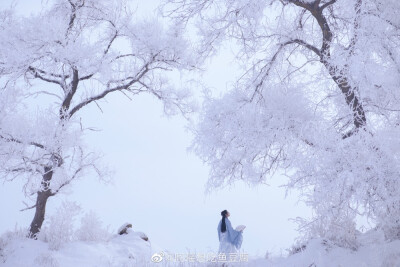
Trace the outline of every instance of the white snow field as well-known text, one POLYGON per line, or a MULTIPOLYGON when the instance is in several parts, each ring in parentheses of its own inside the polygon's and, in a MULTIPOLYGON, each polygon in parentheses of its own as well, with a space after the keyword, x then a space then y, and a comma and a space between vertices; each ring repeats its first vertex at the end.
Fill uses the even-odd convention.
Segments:
MULTIPOLYGON (((57 249, 50 249, 50 242, 25 238, 19 231, 3 234, 0 240, 0 266, 15 267, 33 267, 37 266, 50 267, 110 266, 114 267, 143 266, 222 266, 222 258, 216 257, 214 262, 209 261, 208 255, 184 254, 178 255, 163 249, 154 244, 152 240, 144 241, 141 237, 141 233, 131 231, 126 235, 112 235, 105 241, 72 241, 61 244, 57 249), (201 256, 205 257, 203 262, 199 262, 201 256)), ((311 240, 303 250, 285 257, 259 258, 247 257, 249 259, 227 258, 224 266, 273 266, 282 267, 293 266, 306 267, 327 266, 358 267, 367 266, 386 267, 400 266, 400 240, 388 242, 384 240, 382 233, 372 230, 364 234, 359 235, 357 249, 350 249, 340 248, 318 239, 311 240)))

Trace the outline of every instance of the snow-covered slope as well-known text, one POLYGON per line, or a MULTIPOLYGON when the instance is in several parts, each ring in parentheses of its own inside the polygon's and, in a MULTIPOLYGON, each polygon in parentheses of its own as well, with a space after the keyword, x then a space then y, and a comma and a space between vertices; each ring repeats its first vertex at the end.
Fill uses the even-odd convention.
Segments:
POLYGON ((16 236, 10 234, 3 236, 0 246, 0 266, 15 267, 37 266, 54 267, 58 266, 62 267, 99 266, 113 266, 117 267, 124 266, 147 266, 146 262, 150 261, 151 257, 155 252, 161 250, 155 245, 141 239, 140 234, 130 233, 127 235, 116 235, 112 237, 107 241, 98 242, 88 241, 74 241, 63 244, 58 250, 51 250, 48 243, 40 240, 34 240, 16 236))
MULTIPOLYGON (((121 267, 137 266, 141 267, 152 266, 221 266, 222 264, 208 262, 200 263, 184 261, 179 263, 169 261, 164 257, 161 262, 152 262, 151 258, 158 253, 167 251, 141 238, 140 233, 130 232, 126 235, 114 235, 109 240, 96 242, 74 241, 65 243, 57 250, 50 249, 49 243, 39 240, 33 240, 23 237, 17 233, 4 234, 0 240, 0 266, 15 267, 39 266, 48 267, 90 267, 94 266, 121 267)), ((276 267, 315 267, 320 266, 365 267, 393 267, 400 266, 400 240, 386 242, 380 232, 371 231, 358 237, 359 245, 357 249, 349 249, 341 248, 320 239, 314 239, 307 243, 303 250, 287 257, 276 257, 268 259, 249 257, 248 262, 230 263, 227 266, 276 267)))
POLYGON ((356 250, 347 249, 336 247, 330 247, 323 244, 323 240, 317 240, 319 239, 310 241, 305 250, 299 253, 284 258, 260 259, 249 262, 249 266, 259 267, 263 266, 286 267, 284 266, 297 267, 358 267, 400 267, 400 241, 386 242, 374 244, 368 244, 362 245, 356 250))

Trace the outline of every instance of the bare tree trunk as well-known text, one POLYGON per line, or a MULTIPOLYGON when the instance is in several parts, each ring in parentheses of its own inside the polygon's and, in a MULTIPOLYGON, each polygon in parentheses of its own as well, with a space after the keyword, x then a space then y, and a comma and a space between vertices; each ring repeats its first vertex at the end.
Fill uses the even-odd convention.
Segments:
POLYGON ((43 223, 45 217, 45 213, 47 201, 49 197, 53 195, 50 190, 49 187, 50 182, 52 178, 53 173, 53 169, 51 166, 47 166, 44 168, 45 172, 43 175, 42 182, 41 182, 43 189, 37 193, 37 198, 35 208, 35 214, 30 226, 30 230, 29 237, 36 239, 38 233, 39 233, 43 223))
MULTIPOLYGON (((350 85, 349 79, 346 75, 345 71, 338 71, 334 68, 326 64, 325 65, 329 72, 332 78, 338 86, 345 97, 346 103, 352 109, 353 122, 356 130, 361 128, 366 125, 366 115, 362 104, 356 93, 358 90, 358 88, 350 85)), ((353 134, 353 132, 350 132, 343 136, 343 138, 347 138, 353 134)))

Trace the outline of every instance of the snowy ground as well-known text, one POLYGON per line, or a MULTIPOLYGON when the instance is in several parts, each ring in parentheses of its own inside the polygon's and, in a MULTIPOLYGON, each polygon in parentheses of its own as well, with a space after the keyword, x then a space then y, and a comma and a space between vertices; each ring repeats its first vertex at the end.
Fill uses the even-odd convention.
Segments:
MULTIPOLYGON (((106 241, 93 242, 75 241, 65 243, 56 250, 49 249, 49 243, 43 241, 27 239, 16 233, 5 233, 0 240, 0 266, 18 267, 35 266, 53 267, 106 266, 124 267, 133 266, 216 266, 221 266, 222 264, 209 262, 203 263, 189 262, 187 255, 181 255, 181 263, 176 263, 166 257, 167 252, 153 243, 142 239, 135 232, 131 232, 127 235, 113 235, 106 241), (160 262, 151 262, 152 256, 155 261, 159 253, 164 253, 160 262)), ((229 266, 253 266, 257 267, 266 266, 302 266, 306 267, 313 266, 380 266, 400 266, 400 241, 386 242, 380 233, 372 231, 359 237, 360 246, 357 250, 353 250, 336 247, 332 245, 323 244, 322 240, 312 240, 302 252, 286 257, 266 259, 249 257, 248 261, 243 259, 237 259, 237 263, 229 263, 229 266)), ((171 251, 170 256, 177 257, 171 251)))

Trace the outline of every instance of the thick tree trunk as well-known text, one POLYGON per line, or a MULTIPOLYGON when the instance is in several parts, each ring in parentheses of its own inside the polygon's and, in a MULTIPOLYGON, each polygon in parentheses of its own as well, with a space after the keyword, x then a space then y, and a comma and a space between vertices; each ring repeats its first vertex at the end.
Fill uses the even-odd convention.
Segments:
MULTIPOLYGON (((349 82, 349 80, 346 75, 344 71, 338 71, 334 68, 326 64, 325 64, 332 78, 338 86, 345 97, 347 105, 351 108, 353 117, 353 122, 356 130, 365 126, 366 124, 366 115, 363 106, 356 93, 358 89, 357 87, 352 87, 349 82)), ((342 137, 345 138, 349 137, 352 133, 351 131, 342 137)))
POLYGON ((41 182, 43 189, 37 193, 36 208, 34 217, 31 223, 29 236, 32 238, 36 239, 38 233, 39 233, 43 223, 45 217, 45 213, 47 201, 50 196, 52 196, 51 190, 49 189, 49 185, 53 174, 52 167, 47 166, 44 168, 45 172, 41 182))
MULTIPOLYGON (((329 26, 327 18, 324 15, 323 10, 337 2, 334 0, 321 4, 321 1, 314 1, 312 2, 296 0, 288 0, 293 4, 302 8, 310 12, 312 16, 316 19, 321 30, 322 38, 322 46, 319 50, 312 46, 302 43, 301 44, 317 54, 320 58, 320 61, 324 64, 333 80, 338 86, 344 95, 347 105, 351 108, 355 129, 343 135, 343 139, 350 136, 358 130, 366 125, 366 115, 362 104, 357 94, 358 88, 351 85, 349 77, 345 67, 343 68, 338 68, 334 65, 332 65, 331 58, 331 44, 334 36, 329 26)), ((351 41, 350 47, 350 51, 352 51, 356 42, 357 36, 356 33, 351 41)), ((361 1, 357 1, 356 7, 355 7, 357 14, 360 14, 361 1)), ((355 20, 355 28, 358 28, 358 22, 355 20)))
MULTIPOLYGON (((334 36, 330 28, 327 20, 323 13, 323 10, 330 5, 334 4, 337 1, 331 1, 319 7, 320 1, 316 1, 312 4, 297 4, 308 10, 314 17, 317 21, 320 27, 322 35, 322 46, 319 53, 321 62, 324 64, 333 80, 337 84, 344 96, 347 104, 351 109, 353 117, 353 123, 356 129, 343 135, 343 139, 350 136, 359 129, 366 125, 366 115, 362 104, 357 94, 358 88, 351 85, 346 67, 342 68, 332 65, 331 58, 331 45, 333 37, 334 36)), ((354 49, 354 45, 356 41, 356 36, 354 36, 351 45, 351 49, 354 49)), ((359 13, 360 2, 358 2, 356 8, 359 13)))

